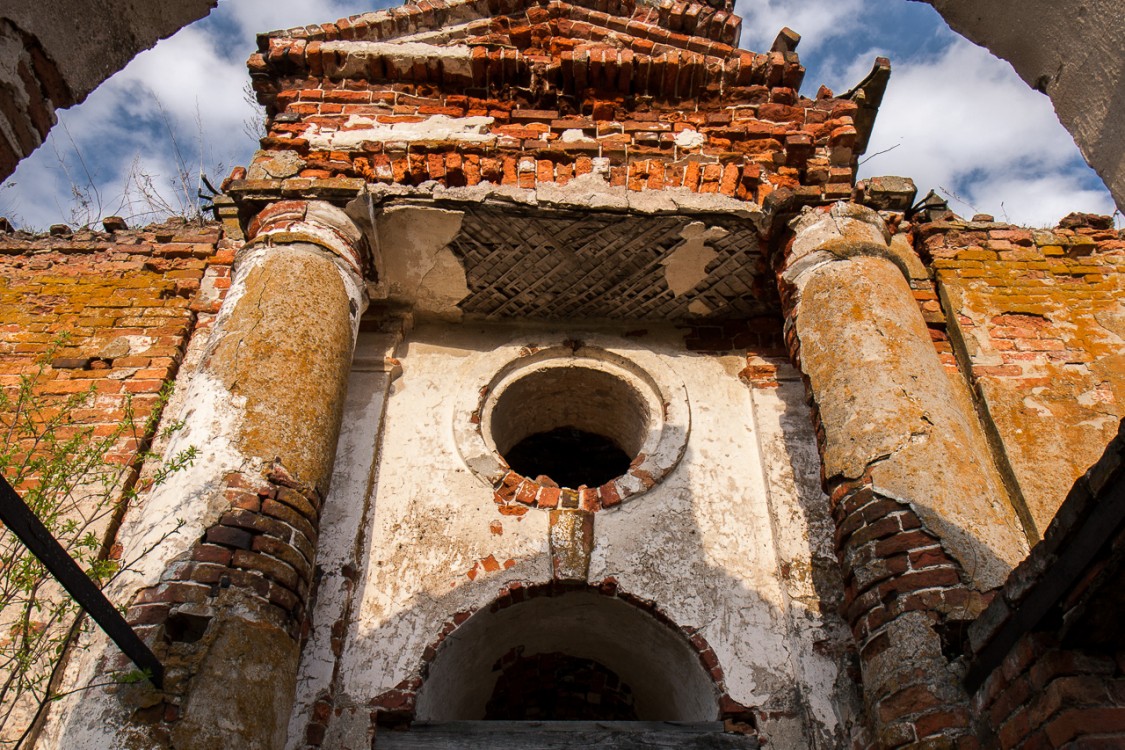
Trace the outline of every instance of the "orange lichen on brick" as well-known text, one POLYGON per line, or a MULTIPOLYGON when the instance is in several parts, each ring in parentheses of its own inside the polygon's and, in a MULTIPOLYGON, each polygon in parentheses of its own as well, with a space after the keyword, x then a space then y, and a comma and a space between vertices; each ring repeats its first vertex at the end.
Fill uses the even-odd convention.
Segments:
POLYGON ((1003 441, 1005 451, 1039 532, 1045 529, 1074 480, 1097 458, 1102 447, 1112 438, 1125 411, 1125 352, 1120 344, 1125 335, 1125 233, 1111 229, 1107 219, 1092 226, 1072 219, 1051 230, 1033 230, 992 222, 949 221, 920 225, 917 235, 921 251, 932 259, 936 282, 957 314, 950 319, 954 337, 963 341, 971 375, 1003 441))
MULTIPOLYGON (((166 224, 109 234, 84 230, 63 238, 19 233, 0 236, 0 388, 15 389, 21 376, 34 374, 44 356, 50 355, 36 389, 50 400, 92 390, 97 396, 73 414, 81 422, 106 435, 126 417, 126 400, 130 400, 136 421, 148 417, 162 387, 173 380, 189 339, 202 317, 215 313, 228 282, 233 250, 220 236, 219 225, 171 221, 166 224)), ((135 447, 124 439, 111 456, 128 456, 135 447)))

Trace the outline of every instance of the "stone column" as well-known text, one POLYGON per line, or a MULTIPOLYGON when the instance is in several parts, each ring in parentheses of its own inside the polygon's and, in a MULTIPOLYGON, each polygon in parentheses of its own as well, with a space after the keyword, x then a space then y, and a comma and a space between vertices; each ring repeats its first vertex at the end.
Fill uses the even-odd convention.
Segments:
POLYGON ((1002 584, 1010 568, 1026 554, 1025 538, 989 455, 976 455, 969 446, 982 445, 975 414, 960 402, 940 361, 881 218, 873 210, 841 202, 828 208, 808 209, 791 224, 794 231, 780 279, 787 314, 786 335, 791 354, 804 375, 814 410, 826 488, 836 524, 837 551, 845 579, 844 615, 857 641, 863 673, 865 698, 876 747, 899 747, 940 739, 970 745, 968 703, 955 662, 963 624, 977 616, 986 600, 981 594, 1002 584))
POLYGON ((167 453, 192 445, 199 452, 195 462, 130 510, 121 538, 127 555, 150 548, 132 579, 129 619, 154 647, 168 669, 163 692, 144 682, 98 699, 98 722, 70 721, 61 746, 279 749, 284 746, 313 571, 321 505, 331 475, 353 345, 366 298, 363 276, 364 244, 361 233, 341 210, 322 202, 285 201, 269 206, 250 224, 250 240, 237 256, 230 290, 183 399, 182 426, 167 453))

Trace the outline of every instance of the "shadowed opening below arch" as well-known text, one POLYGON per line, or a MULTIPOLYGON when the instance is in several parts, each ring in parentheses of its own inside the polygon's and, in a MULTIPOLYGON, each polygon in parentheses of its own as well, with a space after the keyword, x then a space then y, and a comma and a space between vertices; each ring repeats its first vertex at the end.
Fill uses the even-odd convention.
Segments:
POLYGON ((718 690, 685 635, 628 602, 591 591, 574 591, 551 596, 540 596, 495 611, 481 609, 443 641, 416 699, 416 721, 436 722, 494 719, 523 720, 567 720, 714 721, 719 715, 718 690))

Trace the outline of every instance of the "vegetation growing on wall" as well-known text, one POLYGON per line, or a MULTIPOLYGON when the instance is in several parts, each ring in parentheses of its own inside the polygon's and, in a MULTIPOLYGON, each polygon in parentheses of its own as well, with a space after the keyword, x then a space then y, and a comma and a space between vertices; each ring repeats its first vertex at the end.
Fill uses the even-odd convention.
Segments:
MULTIPOLYGON (((53 356, 67 342, 64 335, 39 359, 37 368, 19 377, 15 386, 0 390, 0 470, 63 547, 101 588, 137 560, 121 560, 121 550, 112 542, 123 511, 138 495, 193 462, 197 450, 190 448, 170 457, 155 469, 141 473, 142 466, 158 458, 149 450, 171 387, 162 390, 153 409, 143 419, 135 416, 130 398, 125 400, 123 420, 112 427, 83 425, 82 410, 90 408, 95 396, 95 387, 60 398, 43 393, 43 380, 53 356)), ((42 564, 10 532, 0 531, 0 747, 22 746, 33 733, 42 710, 55 698, 66 651, 82 628, 91 626, 76 604, 51 577, 42 564)), ((174 424, 165 426, 165 432, 177 429, 174 424)))

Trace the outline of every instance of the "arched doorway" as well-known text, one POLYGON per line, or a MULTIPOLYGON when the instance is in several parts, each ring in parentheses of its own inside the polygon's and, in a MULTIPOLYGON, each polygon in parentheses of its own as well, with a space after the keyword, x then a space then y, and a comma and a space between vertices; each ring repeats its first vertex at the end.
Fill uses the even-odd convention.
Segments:
POLYGON ((689 640, 679 631, 631 603, 590 589, 560 592, 546 591, 509 607, 481 609, 441 643, 417 697, 415 720, 433 722, 498 719, 515 720, 675 721, 684 722, 714 721, 719 715, 719 690, 689 640))

